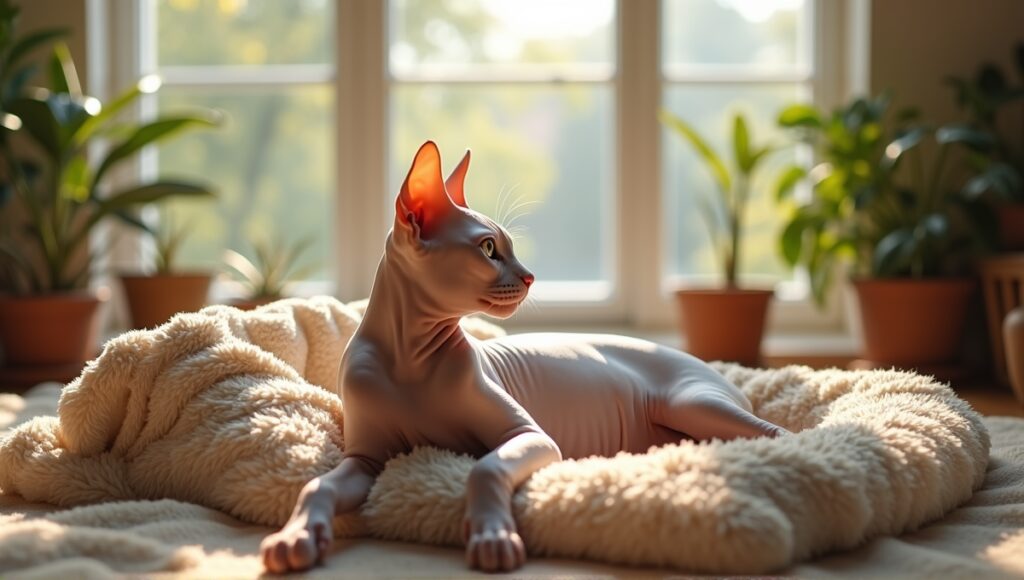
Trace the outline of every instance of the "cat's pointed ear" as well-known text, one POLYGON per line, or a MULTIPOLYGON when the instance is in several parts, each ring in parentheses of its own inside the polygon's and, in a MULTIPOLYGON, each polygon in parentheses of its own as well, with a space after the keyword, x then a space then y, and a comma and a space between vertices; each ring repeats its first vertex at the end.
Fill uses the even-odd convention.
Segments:
POLYGON ((463 158, 451 173, 445 182, 446 189, 452 201, 461 207, 468 208, 464 191, 464 185, 466 174, 468 170, 471 154, 468 148, 463 158))
POLYGON ((435 143, 427 140, 418 150, 408 174, 402 185, 396 204, 396 219, 408 226, 414 226, 424 237, 428 237, 437 225, 454 206, 446 192, 441 170, 440 154, 435 143))

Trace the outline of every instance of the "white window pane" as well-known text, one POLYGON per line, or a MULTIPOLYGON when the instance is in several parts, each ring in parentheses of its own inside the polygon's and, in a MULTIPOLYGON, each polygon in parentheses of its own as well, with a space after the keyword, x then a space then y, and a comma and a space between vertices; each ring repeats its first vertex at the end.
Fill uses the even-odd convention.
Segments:
MULTIPOLYGON (((777 113, 787 104, 803 100, 807 94, 800 85, 709 86, 703 85, 668 85, 663 94, 665 108, 693 125, 718 153, 728 167, 735 168, 732 144, 733 113, 741 110, 745 115, 754 145, 761 146, 769 142, 782 143, 787 140, 775 124, 777 113)), ((707 228, 698 207, 699 196, 718 196, 718 191, 706 166, 687 142, 667 128, 663 132, 663 189, 666 195, 664 222, 667 263, 667 274, 691 277, 722 276, 721 266, 712 249, 707 228)), ((758 167, 751 189, 751 199, 747 207, 745 236, 740 255, 740 283, 776 281, 791 278, 779 256, 777 240, 783 212, 774 202, 774 188, 780 166, 794 161, 796 150, 792 148, 774 154, 758 167)))
POLYGON ((772 70, 797 68, 810 65, 809 13, 811 0, 663 0, 662 37, 663 64, 669 70, 674 67, 739 66, 761 68, 772 70))
POLYGON ((273 64, 319 64, 333 62, 333 16, 334 2, 330 0, 156 0, 157 56, 159 65, 244 65, 253 66, 273 64))
POLYGON ((516 255, 543 281, 577 281, 610 280, 614 228, 612 221, 614 178, 613 109, 610 85, 535 86, 425 85, 394 85, 391 104, 390 177, 392 195, 398 191, 415 151, 427 138, 439 143, 446 172, 451 170, 469 147, 473 153, 466 189, 469 206, 505 223, 516 235, 516 255))
POLYGON ((415 73, 430 69, 451 70, 468 70, 485 68, 489 72, 527 68, 553 70, 590 65, 610 67, 614 60, 614 0, 391 0, 390 5, 391 34, 390 43, 390 68, 394 74, 415 73))
POLYGON ((187 226, 190 233, 182 250, 183 266, 217 267, 224 248, 233 248, 251 257, 250 240, 282 238, 288 242, 312 236, 313 244, 301 263, 312 262, 323 266, 314 278, 327 280, 332 262, 332 230, 334 175, 333 95, 329 87, 312 87, 247 90, 241 93, 227 90, 197 90, 166 87, 159 92, 159 107, 164 114, 196 107, 219 109, 228 114, 225 124, 217 129, 192 132, 159 147, 159 173, 163 176, 197 177, 214 186, 220 195, 213 201, 173 201, 168 204, 173 224, 187 226))

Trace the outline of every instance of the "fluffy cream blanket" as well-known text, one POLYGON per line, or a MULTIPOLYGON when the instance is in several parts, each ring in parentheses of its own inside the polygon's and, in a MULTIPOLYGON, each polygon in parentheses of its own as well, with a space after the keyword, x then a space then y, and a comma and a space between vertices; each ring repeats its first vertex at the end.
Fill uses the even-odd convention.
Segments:
MULTIPOLYGON (((581 557, 620 563, 666 565, 688 570, 727 573, 765 573, 827 550, 853 547, 873 535, 898 533, 933 520, 969 498, 984 478, 989 446, 988 434, 979 417, 947 388, 926 377, 896 372, 815 371, 802 367, 758 371, 725 364, 719 368, 751 398, 756 413, 799 433, 782 439, 671 445, 642 454, 561 462, 536 473, 515 495, 516 516, 531 554, 581 557)), ((336 382, 338 362, 360 312, 329 298, 283 301, 248 314, 222 306, 178 317, 156 330, 131 332, 109 342, 102 353, 61 395, 57 417, 39 417, 19 426, 0 442, 0 490, 32 500, 67 506, 111 500, 172 498, 211 507, 257 524, 279 525, 285 521, 304 482, 341 460, 343 415, 336 382)), ((455 545, 464 506, 463 487, 472 459, 425 447, 388 463, 360 517, 338 519, 337 533, 455 545)), ((22 556, 32 559, 32 545, 74 552, 79 545, 64 536, 27 545, 22 556)), ((477 334, 496 331, 478 322, 477 334)))

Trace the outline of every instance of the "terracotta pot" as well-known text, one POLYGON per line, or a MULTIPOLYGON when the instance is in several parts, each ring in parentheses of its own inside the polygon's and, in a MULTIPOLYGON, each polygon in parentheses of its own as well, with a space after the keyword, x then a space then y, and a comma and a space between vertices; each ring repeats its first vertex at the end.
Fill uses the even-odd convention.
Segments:
POLYGON ((999 220, 1000 236, 1000 246, 1002 251, 1024 251, 1024 203, 1004 203, 997 206, 997 211, 999 220))
POLYGON ((157 275, 150 276, 136 275, 120 275, 130 313, 132 326, 136 328, 152 328, 165 322, 172 316, 180 312, 194 312, 205 306, 212 276, 204 273, 157 275))
POLYGON ((275 298, 260 298, 258 299, 233 299, 230 303, 230 305, 241 310, 249 311, 257 308, 260 306, 274 302, 279 299, 275 298))
POLYGON ((87 361, 94 357, 98 351, 99 328, 98 307, 109 298, 109 289, 102 288, 95 291, 85 291, 22 297, 0 296, 0 340, 3 346, 6 366, 19 367, 38 365, 70 365, 87 361))
POLYGON ((703 360, 720 360, 737 362, 747 365, 756 365, 760 363, 760 348, 764 332, 767 311, 773 292, 768 290, 712 289, 687 289, 676 292, 681 318, 681 329, 683 333, 687 352, 703 360))
POLYGON ((974 279, 866 279, 853 282, 858 298, 863 329, 866 357, 874 363, 908 367, 946 363, 955 361, 962 340, 968 303, 976 285, 974 279))

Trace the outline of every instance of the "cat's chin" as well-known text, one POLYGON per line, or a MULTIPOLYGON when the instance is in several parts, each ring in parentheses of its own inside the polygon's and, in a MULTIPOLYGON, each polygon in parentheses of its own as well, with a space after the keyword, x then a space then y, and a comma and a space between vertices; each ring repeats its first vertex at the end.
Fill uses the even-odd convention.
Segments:
POLYGON ((514 303, 500 304, 490 303, 483 312, 486 315, 502 320, 507 319, 513 315, 518 309, 521 303, 522 302, 512 302, 514 303))

